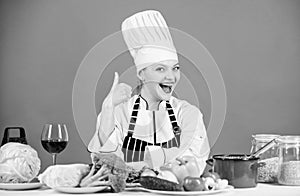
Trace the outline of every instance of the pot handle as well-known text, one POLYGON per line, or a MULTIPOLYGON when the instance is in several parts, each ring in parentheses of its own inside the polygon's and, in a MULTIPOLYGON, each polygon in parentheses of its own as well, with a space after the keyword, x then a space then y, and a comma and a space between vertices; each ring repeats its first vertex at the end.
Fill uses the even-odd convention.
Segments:
POLYGON ((206 160, 206 162, 209 166, 213 167, 213 158, 208 158, 210 159, 206 160))

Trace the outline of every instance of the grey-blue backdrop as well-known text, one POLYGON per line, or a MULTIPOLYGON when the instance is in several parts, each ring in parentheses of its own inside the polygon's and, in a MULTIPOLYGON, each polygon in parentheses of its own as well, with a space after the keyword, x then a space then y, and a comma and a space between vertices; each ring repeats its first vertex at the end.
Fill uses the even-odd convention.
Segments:
MULTIPOLYGON (((120 24, 127 17, 136 12, 147 9, 155 9, 162 12, 170 26, 190 34, 204 45, 214 58, 219 67, 226 87, 227 101, 227 110, 225 122, 221 133, 212 149, 212 153, 249 152, 251 145, 251 134, 259 133, 299 134, 300 98, 300 54, 300 1, 294 0, 226 0, 222 1, 214 0, 167 0, 163 1, 115 0, 105 1, 87 0, 83 1, 77 0, 0 0, 0 7, 0 118, 0 137, 2 138, 4 127, 15 125, 25 126, 28 141, 38 152, 41 159, 43 169, 51 163, 50 155, 43 150, 40 143, 40 135, 43 125, 48 122, 63 122, 68 125, 70 141, 66 149, 58 156, 58 163, 89 162, 89 155, 77 132, 72 113, 72 89, 77 69, 88 51, 96 44, 107 36, 120 30, 120 24)), ((205 124, 209 124, 211 108, 209 91, 203 79, 199 78, 198 86, 194 87, 200 89, 199 105, 204 115, 205 124)), ((100 79, 97 87, 95 105, 99 113, 101 104, 109 89, 113 78, 114 69, 108 69, 105 75, 100 79)), ((124 53, 112 62, 116 66, 133 65, 129 53, 124 53)), ((188 69, 183 65, 190 63, 182 57, 182 69, 188 69)), ((185 86, 181 82, 177 90, 184 92, 185 86)), ((181 93, 184 99, 191 99, 190 94, 181 93)), ((126 76, 122 79, 126 82, 126 76)))

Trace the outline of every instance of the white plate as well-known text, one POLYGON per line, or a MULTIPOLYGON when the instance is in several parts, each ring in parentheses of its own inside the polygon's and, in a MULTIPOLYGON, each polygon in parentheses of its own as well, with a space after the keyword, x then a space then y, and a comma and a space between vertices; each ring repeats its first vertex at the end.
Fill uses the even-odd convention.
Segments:
POLYGON ((24 190, 35 189, 39 188, 44 184, 42 184, 38 182, 34 182, 30 183, 0 183, 0 189, 13 190, 24 190))
POLYGON ((143 190, 153 193, 159 194, 170 195, 206 195, 215 194, 232 190, 234 187, 230 185, 229 185, 224 189, 208 191, 167 191, 155 190, 143 188, 143 190))
POLYGON ((59 192, 68 193, 93 193, 101 191, 106 189, 107 188, 109 187, 107 186, 97 186, 93 187, 56 187, 53 189, 59 192))
POLYGON ((143 191, 144 188, 142 187, 140 183, 126 183, 126 186, 125 191, 143 191))
POLYGON ((126 188, 139 187, 141 187, 141 184, 139 183, 126 183, 126 188))

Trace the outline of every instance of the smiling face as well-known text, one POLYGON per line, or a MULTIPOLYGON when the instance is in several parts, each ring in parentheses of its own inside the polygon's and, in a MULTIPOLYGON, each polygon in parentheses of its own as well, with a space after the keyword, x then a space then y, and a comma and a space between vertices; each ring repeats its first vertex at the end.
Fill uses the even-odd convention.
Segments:
POLYGON ((169 60, 167 61, 163 61, 149 66, 144 69, 139 73, 139 77, 143 82, 142 96, 153 101, 168 100, 169 100, 180 78, 180 72, 179 67, 180 69, 178 62, 173 60, 169 60))

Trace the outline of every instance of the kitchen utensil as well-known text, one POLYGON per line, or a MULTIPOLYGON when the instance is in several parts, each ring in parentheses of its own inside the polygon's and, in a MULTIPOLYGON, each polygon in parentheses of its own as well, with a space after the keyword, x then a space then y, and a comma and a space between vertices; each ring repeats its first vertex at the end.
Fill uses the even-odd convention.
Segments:
POLYGON ((234 186, 236 188, 245 188, 256 187, 257 183, 257 168, 261 166, 262 166, 259 162, 258 164, 259 157, 257 157, 246 155, 246 160, 244 154, 230 154, 228 155, 224 154, 221 154, 217 155, 213 155, 211 159, 209 159, 206 161, 208 165, 212 166, 212 168, 213 172, 217 172, 220 176, 223 179, 227 179, 230 185, 234 186))
POLYGON ((18 142, 23 144, 27 144, 26 136, 25 131, 26 130, 22 127, 18 127, 18 126, 16 127, 6 127, 4 131, 4 135, 2 141, 1 146, 9 142, 18 142), (19 136, 12 136, 16 134, 13 134, 12 132, 17 130, 19 132, 19 136))
POLYGON ((251 153, 250 155, 246 155, 245 158, 246 159, 248 159, 252 157, 259 157, 259 155, 265 152, 271 148, 276 144, 276 138, 273 139, 266 144, 256 151, 251 153))

